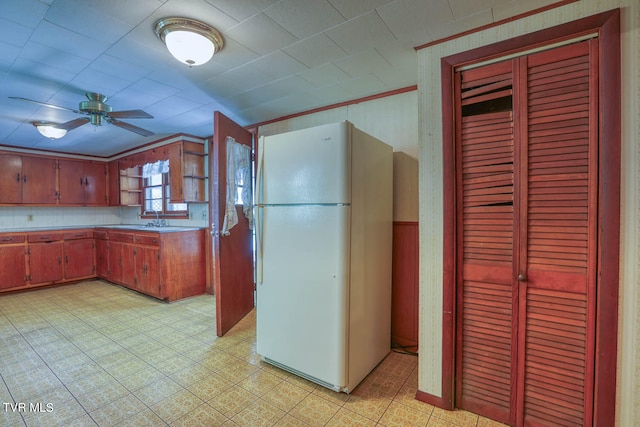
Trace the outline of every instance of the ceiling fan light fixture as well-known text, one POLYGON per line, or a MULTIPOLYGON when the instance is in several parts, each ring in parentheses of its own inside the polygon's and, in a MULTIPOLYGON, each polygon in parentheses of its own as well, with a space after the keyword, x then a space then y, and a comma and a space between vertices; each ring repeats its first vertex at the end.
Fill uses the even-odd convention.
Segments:
POLYGON ((57 124, 48 122, 35 122, 31 123, 36 127, 40 134, 50 139, 56 139, 61 138, 67 134, 67 130, 65 129, 56 128, 57 124))
POLYGON ((157 21, 154 29, 155 33, 165 44, 170 53, 179 61, 191 67, 201 65, 209 61, 215 53, 219 52, 224 47, 224 41, 222 35, 215 29, 207 24, 193 19, 173 17, 163 18, 157 21))

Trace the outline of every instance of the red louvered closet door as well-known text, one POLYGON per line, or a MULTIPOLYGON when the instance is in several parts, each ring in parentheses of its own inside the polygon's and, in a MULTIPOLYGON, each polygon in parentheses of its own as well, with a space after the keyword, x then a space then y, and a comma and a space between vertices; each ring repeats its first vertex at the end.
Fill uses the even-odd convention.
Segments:
POLYGON ((457 149, 458 257, 456 395, 457 406, 511 425, 522 426, 591 426, 593 393, 598 179, 597 138, 597 39, 586 41, 458 73, 457 149))

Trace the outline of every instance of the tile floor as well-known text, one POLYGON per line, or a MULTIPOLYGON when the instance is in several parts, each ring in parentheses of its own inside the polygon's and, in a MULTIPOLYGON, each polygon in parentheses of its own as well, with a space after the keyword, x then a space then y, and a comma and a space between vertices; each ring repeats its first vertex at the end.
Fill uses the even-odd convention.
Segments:
POLYGON ((375 369, 351 395, 333 392, 264 363, 255 352, 255 312, 251 313, 223 338, 215 337, 215 301, 213 296, 202 296, 167 304, 111 284, 96 280, 73 285, 0 296, 0 426, 7 426, 272 426, 498 426, 491 421, 464 411, 444 411, 413 399, 417 386, 417 360, 415 356, 392 353, 375 369))

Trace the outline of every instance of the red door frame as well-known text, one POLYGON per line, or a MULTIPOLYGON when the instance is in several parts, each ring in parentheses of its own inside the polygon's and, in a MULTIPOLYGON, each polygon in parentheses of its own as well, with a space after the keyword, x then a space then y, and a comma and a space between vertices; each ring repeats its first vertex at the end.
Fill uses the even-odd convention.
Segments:
POLYGON ((598 224, 599 228, 597 298, 594 404, 593 424, 599 426, 613 425, 615 420, 618 310, 619 277, 620 189, 621 140, 620 103, 621 84, 620 69, 620 10, 616 9, 554 27, 443 58, 441 64, 442 86, 443 126, 444 216, 443 311, 442 398, 418 391, 417 398, 447 409, 454 409, 456 288, 456 237, 455 128, 453 103, 455 69, 463 65, 490 59, 597 32, 600 42, 600 67, 599 156, 600 160, 599 211, 598 224))

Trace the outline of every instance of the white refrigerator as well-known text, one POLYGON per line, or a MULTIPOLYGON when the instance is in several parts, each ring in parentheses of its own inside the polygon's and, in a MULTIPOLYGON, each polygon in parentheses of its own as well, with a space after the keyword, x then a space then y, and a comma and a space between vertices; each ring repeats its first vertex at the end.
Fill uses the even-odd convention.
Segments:
POLYGON ((257 323, 257 352, 267 362, 336 391, 350 393, 390 351, 393 152, 390 146, 357 129, 348 121, 261 138, 259 142, 256 189, 257 323))

